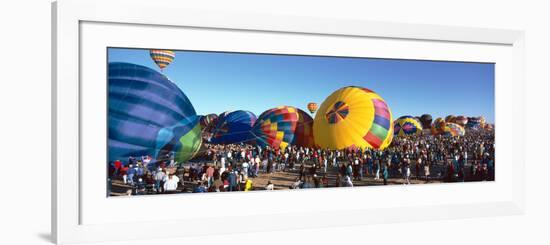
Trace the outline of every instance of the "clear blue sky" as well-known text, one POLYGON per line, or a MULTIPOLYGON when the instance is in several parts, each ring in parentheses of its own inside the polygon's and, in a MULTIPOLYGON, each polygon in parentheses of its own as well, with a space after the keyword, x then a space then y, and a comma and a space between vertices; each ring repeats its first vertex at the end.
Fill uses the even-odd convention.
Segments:
MULTIPOLYGON (((434 118, 448 115, 485 116, 488 122, 494 123, 494 64, 453 62, 380 59, 257 54, 181 51, 177 51, 175 60, 164 70, 164 74, 177 84, 191 101, 198 114, 219 113, 229 110, 248 110, 258 115, 265 110, 282 105, 294 106, 306 110, 307 102, 316 102, 320 105, 326 97, 339 88, 352 85, 365 87, 375 91, 383 97, 390 107, 395 118, 404 115, 420 116, 425 113, 431 114, 434 118)), ((147 49, 129 49, 109 48, 108 53, 108 62, 127 62, 146 66, 156 70, 160 70, 151 59, 147 49)))

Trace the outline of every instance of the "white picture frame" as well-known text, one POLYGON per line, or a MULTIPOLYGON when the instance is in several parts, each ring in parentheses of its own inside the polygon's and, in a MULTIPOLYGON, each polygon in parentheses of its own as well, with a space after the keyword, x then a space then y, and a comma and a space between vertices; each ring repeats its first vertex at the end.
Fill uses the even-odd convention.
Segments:
MULTIPOLYGON (((523 31, 366 21, 316 18, 293 16, 271 16, 253 13, 199 11, 185 8, 185 3, 166 0, 148 1, 144 0, 124 1, 61 0, 52 4, 52 236, 57 244, 80 242, 117 241, 128 239, 123 234, 129 234, 132 225, 138 225, 150 233, 133 233, 133 239, 147 239, 208 234, 208 230, 201 228, 213 222, 228 228, 225 232, 240 232, 235 222, 246 222, 249 231, 307 228, 429 220, 520 214, 524 212, 525 202, 524 110, 525 106, 523 73, 524 37, 523 31), (213 216, 194 216, 186 218, 175 215, 158 219, 147 218, 142 220, 103 217, 100 212, 110 205, 127 207, 133 203, 153 206, 159 203, 174 203, 180 207, 184 201, 193 207, 204 200, 223 200, 231 202, 238 199, 261 200, 272 203, 282 200, 305 202, 323 197, 335 198, 359 198, 356 190, 346 189, 315 190, 296 194, 288 192, 246 194, 242 195, 175 196, 147 198, 123 198, 106 204, 106 197, 90 196, 94 189, 104 191, 105 185, 98 186, 91 182, 94 165, 82 165, 90 155, 82 155, 82 151, 89 151, 90 144, 82 144, 89 138, 83 123, 90 111, 101 108, 101 102, 93 106, 87 101, 98 89, 82 83, 91 79, 83 70, 95 69, 95 64, 102 56, 95 57, 96 49, 115 44, 142 47, 152 44, 147 39, 136 41, 133 37, 145 29, 152 32, 181 32, 206 30, 215 35, 225 35, 234 32, 245 33, 247 39, 283 36, 291 43, 297 37, 295 47, 282 47, 279 52, 300 52, 315 54, 325 54, 322 48, 299 46, 300 40, 306 41, 312 38, 333 40, 327 42, 370 42, 374 45, 396 45, 392 54, 382 48, 376 53, 365 51, 371 57, 396 57, 416 59, 447 59, 451 57, 463 61, 496 61, 507 69, 498 68, 496 73, 497 155, 498 163, 506 161, 500 173, 505 177, 492 183, 456 185, 433 185, 405 188, 398 186, 360 190, 368 195, 387 198, 387 203, 346 207, 319 208, 306 211, 298 208, 292 213, 288 205, 280 204, 281 209, 257 209, 241 215, 231 215, 227 220, 213 216), (415 199, 423 193, 436 193, 450 201, 428 203, 415 199), (406 47, 415 47, 419 50, 437 50, 425 56, 418 52, 405 53, 406 47), (391 196, 407 195, 408 203, 402 203, 391 196), (446 53, 450 48, 446 45, 453 45, 462 52, 446 53), (234 221, 236 217, 245 217, 247 221, 234 221), (446 196, 444 192, 453 192, 455 196, 446 196), (466 199, 469 192, 475 199, 466 199), (514 96, 514 102, 505 99, 514 96), (111 35, 101 36, 102 31, 111 35)), ((182 45, 175 42, 164 42, 157 45, 174 47, 182 45)), ((265 46, 249 47, 260 51, 269 49, 269 41, 265 46)), ((244 51, 238 46, 226 46, 222 49, 244 51)), ((355 51, 339 49, 335 54, 355 51)), ((101 171, 105 165, 98 164, 101 171)))

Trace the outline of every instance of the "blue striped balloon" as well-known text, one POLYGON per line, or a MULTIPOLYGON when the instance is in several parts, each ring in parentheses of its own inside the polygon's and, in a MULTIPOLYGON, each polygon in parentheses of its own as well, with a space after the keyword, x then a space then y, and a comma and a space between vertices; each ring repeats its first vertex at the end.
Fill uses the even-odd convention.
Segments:
POLYGON ((200 146, 201 141, 199 120, 191 103, 184 93, 164 75, 152 69, 138 65, 126 63, 109 63, 108 80, 108 138, 109 160, 122 160, 131 156, 137 157, 147 155, 151 156, 158 160, 163 159, 166 154, 170 153, 175 154, 176 159, 180 161, 186 161, 194 155, 200 146))
POLYGON ((213 135, 210 141, 216 144, 250 143, 255 139, 251 131, 254 124, 257 118, 252 112, 241 110, 237 110, 229 113, 225 112, 218 117, 218 121, 215 127, 212 131, 213 135))

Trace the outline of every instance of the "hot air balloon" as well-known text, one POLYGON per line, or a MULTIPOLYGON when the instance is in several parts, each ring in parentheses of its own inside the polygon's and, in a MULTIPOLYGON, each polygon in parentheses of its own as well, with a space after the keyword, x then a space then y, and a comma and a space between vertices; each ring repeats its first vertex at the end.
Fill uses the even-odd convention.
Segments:
POLYGON ((394 121, 394 136, 402 136, 413 135, 417 135, 421 134, 423 129, 421 124, 415 117, 409 116, 402 116, 394 121))
POLYGON ((458 116, 454 118, 453 122, 463 127, 467 124, 468 120, 469 119, 464 116, 458 116))
POLYGON ((452 115, 449 115, 445 117, 445 122, 453 122, 453 121, 456 116, 452 115))
POLYGON ((294 135, 294 139, 291 145, 295 145, 303 147, 314 147, 315 145, 313 133, 313 118, 304 111, 300 109, 297 109, 298 115, 299 116, 294 135))
POLYGON ((393 137, 392 116, 390 109, 382 97, 367 88, 357 87, 344 87, 330 94, 321 105, 315 116, 313 127, 313 132, 316 145, 323 148, 335 149, 358 148, 365 148, 384 149, 390 144, 393 137))
POLYGON ((175 56, 175 52, 170 50, 166 50, 152 49, 154 50, 150 50, 150 56, 157 65, 161 70, 161 71, 170 64, 174 60, 175 56))
POLYGON ((484 124, 482 121, 482 117, 468 117, 468 121, 466 125, 466 128, 474 130, 478 130, 483 128, 484 124))
POLYGON ((486 121, 486 119, 482 116, 478 117, 478 118, 480 122, 481 127, 485 127, 486 121))
POLYGON ((312 112, 312 114, 316 112, 318 107, 317 103, 311 102, 307 104, 307 107, 310 112, 311 114, 312 112))
POLYGON ((192 158, 197 152, 201 144, 200 125, 192 104, 183 92, 165 76, 147 67, 126 63, 109 63, 108 74, 108 141, 109 161, 126 159, 131 156, 138 157, 148 155, 153 157, 157 160, 165 160, 166 154, 173 154, 177 162, 184 162, 192 158))
POLYGON ((465 135, 465 131, 463 127, 455 123, 446 123, 444 129, 443 135, 446 136, 451 136, 455 137, 459 136, 463 136, 465 135))
POLYGON ((251 130, 257 118, 252 112, 240 110, 224 113, 223 113, 218 117, 218 121, 215 127, 212 131, 213 135, 210 141, 215 144, 223 144, 244 143, 251 142, 254 138, 251 132, 251 130))
POLYGON ((431 128, 432 118, 432 116, 428 114, 423 114, 420 118, 420 120, 422 124, 423 128, 427 129, 431 128))
POLYGON ((431 129, 432 134, 435 135, 442 134, 444 131, 445 126, 445 122, 444 119, 440 118, 437 118, 433 123, 431 129))
POLYGON ((200 117, 200 121, 201 127, 203 131, 207 131, 214 126, 215 126, 216 123, 219 115, 211 113, 213 114, 208 114, 200 117))
POLYGON ((255 122, 252 132, 255 138, 255 143, 263 147, 269 146, 275 149, 280 149, 284 150, 288 145, 292 143, 294 139, 294 135, 299 117, 299 115, 296 108, 288 106, 281 106, 276 108, 270 109, 262 113, 255 122))

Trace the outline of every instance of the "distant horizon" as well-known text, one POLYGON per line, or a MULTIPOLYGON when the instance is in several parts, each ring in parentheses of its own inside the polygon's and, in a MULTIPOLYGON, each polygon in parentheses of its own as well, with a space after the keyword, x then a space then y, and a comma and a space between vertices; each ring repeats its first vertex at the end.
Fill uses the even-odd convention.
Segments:
MULTIPOLYGON (((315 102, 320 106, 327 96, 339 89, 348 86, 357 86, 369 88, 379 94, 388 104, 392 112, 394 119, 405 115, 418 116, 429 114, 435 119, 449 115, 473 117, 484 116, 488 123, 494 123, 495 104, 494 77, 494 64, 450 61, 434 61, 344 57, 238 53, 203 51, 175 51, 176 55, 174 61, 162 72, 182 90, 192 103, 198 115, 219 114, 225 111, 242 110, 250 111, 258 116, 264 111, 282 105, 293 106, 306 111, 308 102, 315 102)), ((149 55, 149 49, 121 48, 108 48, 108 62, 126 62, 144 66, 160 71, 149 55)))

